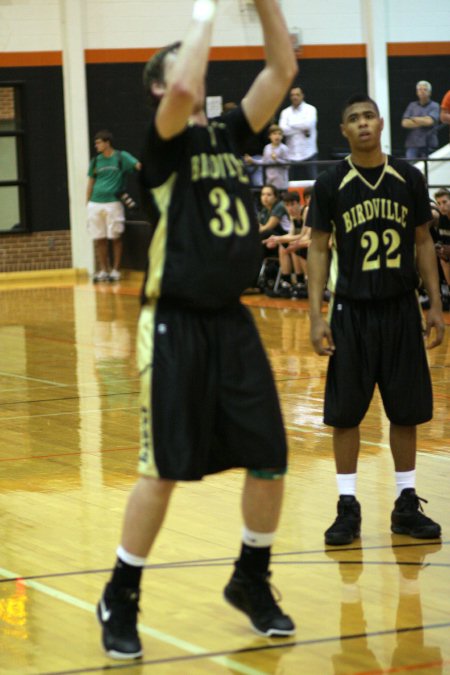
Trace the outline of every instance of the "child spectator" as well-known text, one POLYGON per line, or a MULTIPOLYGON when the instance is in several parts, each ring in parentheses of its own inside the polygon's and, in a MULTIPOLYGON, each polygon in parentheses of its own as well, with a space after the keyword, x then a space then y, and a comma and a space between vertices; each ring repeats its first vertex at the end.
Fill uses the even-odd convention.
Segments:
POLYGON ((288 186, 288 175, 289 171, 288 167, 272 166, 274 164, 289 163, 289 151, 286 145, 282 142, 283 136, 281 128, 276 124, 272 124, 269 128, 269 134, 270 143, 265 146, 263 150, 263 155, 261 159, 246 154, 244 157, 245 162, 250 165, 257 165, 266 166, 264 182, 273 185, 280 190, 286 190, 288 186))

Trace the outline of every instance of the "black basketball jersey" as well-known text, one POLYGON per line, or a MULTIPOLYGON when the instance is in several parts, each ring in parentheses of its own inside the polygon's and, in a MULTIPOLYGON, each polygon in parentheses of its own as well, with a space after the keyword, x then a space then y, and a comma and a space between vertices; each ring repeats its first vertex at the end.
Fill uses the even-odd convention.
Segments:
POLYGON ((258 233, 258 226, 248 179, 239 152, 240 146, 252 133, 242 109, 238 108, 222 117, 208 123, 207 127, 191 125, 174 138, 167 140, 160 139, 153 119, 150 125, 143 154, 141 178, 147 198, 151 200, 150 218, 155 228, 148 255, 149 262, 143 292, 144 298, 164 298, 188 307, 216 309, 237 301, 241 293, 255 281, 262 253, 258 233))
POLYGON ((318 176, 314 189, 307 223, 313 227, 330 233, 332 237, 332 253, 328 285, 329 290, 341 296, 362 300, 391 297, 399 295, 416 288, 418 283, 415 259, 415 228, 431 220, 429 200, 423 176, 418 170, 406 162, 388 156, 384 166, 371 169, 355 167, 349 157, 318 176))

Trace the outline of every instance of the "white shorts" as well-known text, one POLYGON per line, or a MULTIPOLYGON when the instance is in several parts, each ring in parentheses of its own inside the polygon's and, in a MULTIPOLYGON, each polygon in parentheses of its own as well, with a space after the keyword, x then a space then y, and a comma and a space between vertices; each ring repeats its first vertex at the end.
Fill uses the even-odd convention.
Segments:
POLYGON ((87 228, 90 235, 94 240, 101 239, 118 239, 125 229, 125 213, 123 204, 119 201, 104 203, 93 202, 89 201, 87 205, 87 228))

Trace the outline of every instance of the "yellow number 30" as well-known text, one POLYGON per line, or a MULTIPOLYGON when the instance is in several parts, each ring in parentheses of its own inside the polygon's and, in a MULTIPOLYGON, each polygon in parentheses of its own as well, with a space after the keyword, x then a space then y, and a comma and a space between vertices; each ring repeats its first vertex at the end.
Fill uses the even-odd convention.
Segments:
POLYGON ((211 204, 215 210, 216 216, 210 220, 209 227, 213 234, 219 237, 229 237, 234 233, 239 236, 244 236, 248 234, 250 230, 250 221, 245 207, 242 201, 238 196, 235 201, 237 218, 235 221, 230 213, 231 200, 224 189, 220 187, 213 188, 208 196, 211 204))

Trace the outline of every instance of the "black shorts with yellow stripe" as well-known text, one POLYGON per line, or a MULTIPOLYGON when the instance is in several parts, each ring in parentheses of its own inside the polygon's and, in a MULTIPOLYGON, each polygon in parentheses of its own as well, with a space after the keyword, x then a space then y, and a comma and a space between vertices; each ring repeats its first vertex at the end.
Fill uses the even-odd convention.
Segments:
POLYGON ((376 384, 379 389, 387 416, 391 422, 398 425, 413 426, 430 420, 432 416, 432 388, 423 335, 423 319, 415 291, 398 297, 373 301, 357 301, 335 297, 330 305, 329 314, 330 324, 336 349, 329 361, 325 393, 324 422, 332 427, 347 428, 358 426, 368 410, 376 384))
POLYGON ((142 308, 138 329, 137 357, 141 380, 141 443, 139 470, 141 474, 171 480, 199 480, 205 475, 236 467, 252 469, 286 469, 287 450, 283 423, 277 394, 270 366, 252 318, 248 310, 240 304, 217 311, 195 311, 177 307, 159 300, 142 308))

